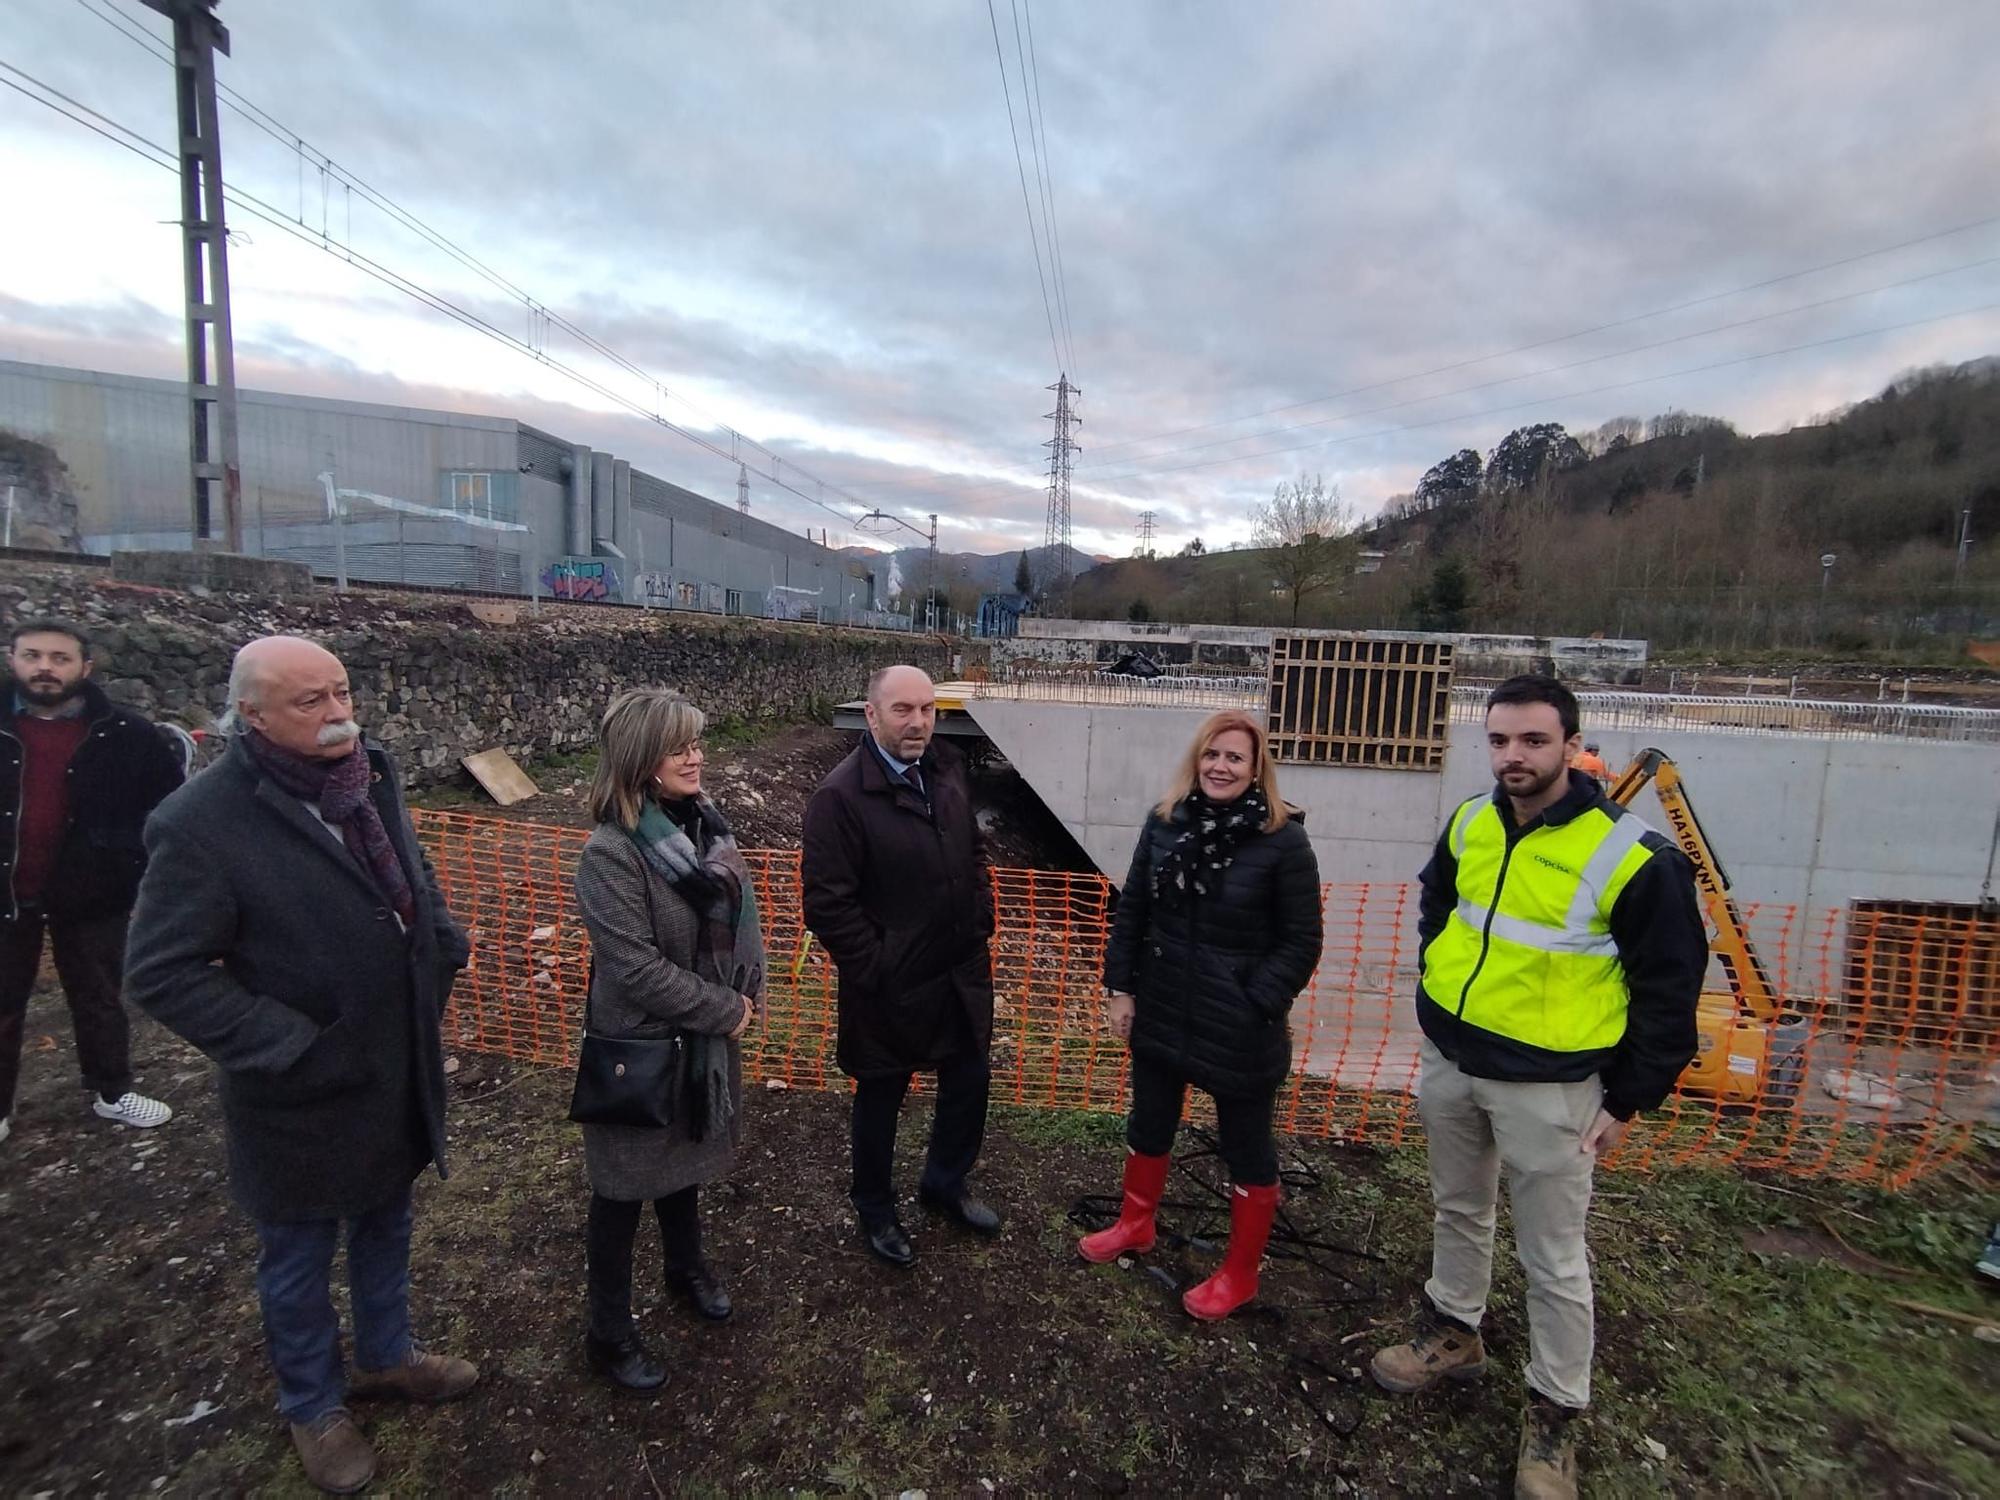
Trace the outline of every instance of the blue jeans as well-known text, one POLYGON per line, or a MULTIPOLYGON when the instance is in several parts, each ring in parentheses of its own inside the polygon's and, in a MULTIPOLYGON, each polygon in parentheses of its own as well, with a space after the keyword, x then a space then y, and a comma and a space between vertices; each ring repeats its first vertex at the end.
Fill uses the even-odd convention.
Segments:
MULTIPOLYGON (((342 1223, 337 1219, 256 1223, 261 1250, 256 1278, 268 1352, 277 1379, 280 1410, 289 1422, 308 1423, 343 1403, 346 1389, 339 1345, 339 1325, 330 1295, 331 1271, 342 1223)), ((406 1186, 381 1207, 346 1221, 355 1364, 365 1370, 383 1370, 407 1360, 412 1343, 408 1310, 409 1268, 412 1216, 410 1188, 406 1186)))

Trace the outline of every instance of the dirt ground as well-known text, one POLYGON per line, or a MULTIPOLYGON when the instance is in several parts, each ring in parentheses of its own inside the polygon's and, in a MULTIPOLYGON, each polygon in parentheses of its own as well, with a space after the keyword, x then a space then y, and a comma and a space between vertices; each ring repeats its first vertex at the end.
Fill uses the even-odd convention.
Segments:
MULTIPOLYGON (((709 737, 704 786, 730 821, 743 848, 798 848, 805 804, 827 773, 855 747, 857 734, 826 725, 793 725, 747 730, 736 729, 709 737)), ((1086 870, 1092 867, 1080 848, 1019 775, 991 750, 982 749, 969 763, 972 797, 995 864, 1003 866, 1086 870)), ((418 805, 453 808, 540 823, 588 826, 584 801, 595 759, 583 756, 527 766, 541 793, 502 810, 469 783, 415 796, 418 805)))
MULTIPOLYGON (((413 1300, 421 1337, 481 1363, 480 1389, 444 1409, 363 1411, 383 1459, 377 1493, 523 1494, 940 1493, 1508 1494, 1526 1340, 1519 1273, 1503 1258, 1487 1332, 1494 1364, 1486 1381, 1400 1402, 1377 1394, 1356 1373, 1369 1349, 1400 1331, 1424 1270, 1429 1214, 1422 1155, 1317 1144, 1287 1147, 1288 1223, 1314 1250, 1281 1245, 1260 1308, 1213 1327, 1183 1317, 1175 1293, 1214 1264, 1220 1226, 1213 1160, 1184 1161, 1162 1223, 1193 1235, 1128 1266, 1086 1267, 1073 1256, 1072 1205, 1116 1187, 1118 1122, 1100 1117, 997 1110, 977 1181, 1009 1225, 989 1243, 908 1210, 921 1260, 901 1274, 868 1257, 845 1212, 845 1103, 838 1095, 754 1090, 739 1170, 705 1195, 708 1245, 740 1308, 730 1325, 703 1326, 658 1291, 658 1247, 642 1241, 637 1279, 640 1325, 673 1369, 658 1397, 630 1398, 594 1382, 580 1357, 584 1183, 564 1075, 466 1056, 451 1083, 452 1177, 420 1185, 413 1300)), ((1980 1309, 1965 1268, 1994 1200, 1989 1174, 1893 1199, 1853 1189, 1687 1174, 1606 1182, 1593 1226, 1600 1304, 1597 1402, 1585 1436, 1586 1494, 2000 1494, 2000 1463, 1953 1434, 1993 1435, 2000 1349, 1889 1307, 1890 1295, 1980 1309), (1778 1228, 1813 1239, 1830 1221, 1856 1246, 1914 1268, 1913 1282, 1883 1282, 1849 1266, 1752 1253, 1743 1235, 1778 1228)), ((25 1089, 0 1164, 7 1292, 0 1302, 0 1494, 304 1494, 260 1350, 250 1228, 228 1202, 213 1089, 203 1060, 143 1019, 135 1040, 142 1081, 180 1111, 161 1131, 131 1132, 93 1120, 80 1102, 60 999, 44 990, 31 1009, 25 1089)), ((927 1102, 912 1100, 899 1153, 899 1181, 914 1184, 927 1102)))

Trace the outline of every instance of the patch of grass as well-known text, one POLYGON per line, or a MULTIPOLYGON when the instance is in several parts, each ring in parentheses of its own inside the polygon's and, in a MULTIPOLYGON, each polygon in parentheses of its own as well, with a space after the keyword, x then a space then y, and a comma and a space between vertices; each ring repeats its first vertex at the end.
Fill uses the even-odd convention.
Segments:
MULTIPOLYGON (((1123 1113, 1074 1110, 1049 1110, 996 1104, 990 1108, 990 1127, 1005 1131, 1011 1138, 1036 1146, 1079 1145, 1099 1146, 1116 1152, 1123 1149, 1125 1121, 1123 1113)), ((1119 1159, 1106 1157, 1107 1192, 1115 1190, 1119 1159)))
POLYGON ((1929 1474, 1967 1493, 2000 1492, 2000 1464, 1951 1436, 1952 1422, 1991 1430, 1993 1353, 1961 1328, 1926 1322, 1889 1305, 1891 1297, 1962 1307, 1974 1299, 1967 1273, 1980 1226, 1964 1196, 1932 1181, 1900 1196, 1833 1184, 1765 1186, 1739 1174, 1683 1171, 1648 1179, 1607 1179, 1593 1225, 1602 1379, 1589 1465, 1604 1493, 1628 1493, 1671 1484, 1704 1491, 1863 1494, 1881 1492, 1888 1477, 1877 1466, 1929 1474), (1753 1254, 1742 1243, 1745 1232, 1781 1226, 1824 1234, 1830 1223, 1853 1245, 1921 1273, 1909 1281, 1872 1277, 1832 1264, 1753 1254), (1646 1455, 1647 1437, 1669 1449, 1664 1465, 1646 1455))

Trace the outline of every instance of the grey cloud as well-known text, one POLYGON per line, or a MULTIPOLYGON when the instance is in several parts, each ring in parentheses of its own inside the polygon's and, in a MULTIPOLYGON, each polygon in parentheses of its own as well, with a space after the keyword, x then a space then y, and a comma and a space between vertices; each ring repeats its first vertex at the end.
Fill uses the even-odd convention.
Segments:
MULTIPOLYGON (((1992 271, 1479 393, 1450 391, 2000 250, 1993 229, 1656 323, 1415 382, 1400 377, 1789 271, 1979 216, 2000 162, 1990 96, 2000 10, 1975 0, 1899 10, 1870 3, 1662 4, 1165 6, 1132 1, 1033 11, 1086 418, 1082 467, 1076 513, 1105 549, 1128 546, 1133 512, 1150 506, 1183 535, 1230 529, 1281 479, 1319 468, 1371 501, 1460 445, 1487 447, 1519 420, 1595 421, 1675 405, 1778 421, 1875 388, 1911 358, 1979 354, 2000 334, 1992 316, 1594 396, 1589 387, 2000 299, 1992 271), (1395 379, 1389 388, 1225 429, 1098 451, 1129 439, 1395 379), (1326 446, 1182 472, 1116 476, 1315 440, 1326 446), (1436 401, 1287 434, 1276 427, 1433 394, 1436 401), (1236 447, 1167 451, 1243 432, 1236 447)), ((229 81, 580 323, 675 383, 691 376, 775 409, 1026 475, 1023 484, 902 471, 846 453, 773 443, 783 455, 886 505, 942 510, 981 535, 1037 534, 1051 356, 983 5, 758 3, 701 7, 353 3, 333 8, 232 0, 229 81)), ((32 0, 17 58, 119 114, 164 119, 166 73, 71 5, 32 0)), ((312 216, 315 181, 232 114, 226 121, 239 180, 312 216)), ((727 494, 729 476, 644 424, 604 418, 669 476, 727 494)), ((258 352, 310 379, 381 380, 340 369, 296 329, 258 352)), ((521 410, 504 360, 466 374, 488 410, 521 410)), ((504 315, 489 289, 458 276, 455 289, 504 315)), ((80 346, 101 334, 44 309, 80 346)), ((1010 0, 999 2, 1008 67, 1014 63, 1010 0)))

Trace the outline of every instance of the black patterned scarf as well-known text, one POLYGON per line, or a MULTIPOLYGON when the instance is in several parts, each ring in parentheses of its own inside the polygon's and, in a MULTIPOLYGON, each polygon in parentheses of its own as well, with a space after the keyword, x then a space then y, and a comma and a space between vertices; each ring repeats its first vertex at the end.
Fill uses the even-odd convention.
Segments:
POLYGON ((1252 785, 1237 798, 1218 803, 1198 788, 1177 806, 1179 832, 1166 856, 1153 867, 1152 896, 1180 904, 1212 892, 1222 872, 1232 863, 1239 845, 1259 831, 1270 818, 1271 807, 1260 786, 1252 785))
POLYGON ((337 831, 349 851, 370 877, 407 928, 416 921, 414 899, 409 880, 371 796, 372 764, 364 747, 357 742, 349 753, 333 760, 305 756, 275 744, 259 731, 249 730, 242 736, 247 750, 260 769, 284 792, 316 808, 321 819, 337 831))

